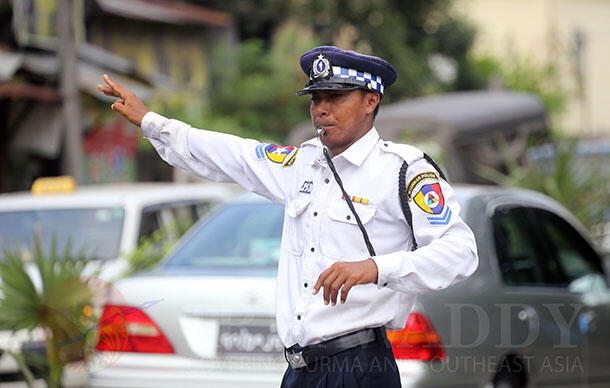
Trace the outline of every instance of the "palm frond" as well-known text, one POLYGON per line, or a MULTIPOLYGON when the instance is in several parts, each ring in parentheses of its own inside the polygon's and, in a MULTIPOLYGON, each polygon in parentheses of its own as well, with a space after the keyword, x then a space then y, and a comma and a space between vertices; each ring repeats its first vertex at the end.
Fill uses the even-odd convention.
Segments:
POLYGON ((0 301, 0 327, 11 330, 28 329, 33 329, 36 325, 36 312, 40 301, 40 297, 28 273, 20 256, 6 250, 4 256, 4 260, 0 260, 0 278, 2 282, 0 289, 3 295, 0 301))
POLYGON ((51 242, 50 251, 45 253, 40 240, 34 235, 34 251, 33 264, 40 275, 41 283, 37 289, 28 272, 28 267, 21 252, 4 251, 4 259, 0 261, 0 327, 11 330, 44 328, 46 335, 46 353, 49 370, 49 375, 45 377, 50 386, 58 386, 58 379, 61 379, 61 370, 66 363, 82 358, 84 351, 86 330, 83 330, 83 318, 85 307, 89 310, 93 293, 88 283, 88 278, 83 277, 83 270, 92 259, 84 254, 84 247, 75 257, 71 254, 72 246, 69 241, 60 257, 55 237, 51 242))

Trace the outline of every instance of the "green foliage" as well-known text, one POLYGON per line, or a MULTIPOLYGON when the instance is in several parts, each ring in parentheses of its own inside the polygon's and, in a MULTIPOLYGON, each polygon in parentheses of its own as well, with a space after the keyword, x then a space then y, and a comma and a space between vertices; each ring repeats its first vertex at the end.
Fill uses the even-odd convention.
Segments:
MULTIPOLYGON (((232 117, 216 114, 210 109, 206 97, 188 92, 175 92, 156 96, 150 104, 150 109, 163 115, 186 122, 195 127, 220 132, 228 132, 242 136, 247 135, 248 132, 240 126, 239 122, 232 117)), ((144 144, 150 144, 145 139, 144 144)))
POLYGON ((307 118, 309 99, 299 98, 294 94, 306 84, 306 79, 297 64, 297 60, 302 53, 315 45, 314 41, 302 32, 302 28, 296 24, 286 23, 275 35, 270 47, 265 48, 265 42, 259 39, 252 39, 242 42, 238 50, 235 68, 227 68, 225 55, 220 54, 212 67, 212 79, 216 80, 214 87, 214 96, 210 102, 213 112, 237 120, 241 128, 248 128, 254 138, 282 140, 292 127, 307 118))
POLYGON ((175 241, 169 242, 166 241, 165 234, 160 230, 158 230, 149 237, 143 238, 136 249, 126 257, 129 266, 121 276, 122 277, 130 276, 136 273, 151 269, 155 265, 169 252, 175 241))
POLYGON ((128 263, 128 267, 125 272, 121 275, 123 277, 130 276, 136 273, 149 270, 155 266, 171 249, 180 236, 181 236, 192 226, 192 222, 177 222, 171 225, 167 226, 154 232, 151 236, 145 237, 141 239, 137 248, 130 254, 126 258, 128 263))
POLYGON ((295 93, 305 84, 305 78, 297 64, 297 58, 305 51, 315 45, 314 41, 301 31, 301 26, 288 23, 277 31, 269 49, 261 39, 251 39, 232 47, 220 45, 214 49, 213 60, 210 68, 212 84, 209 100, 203 96, 183 92, 158 95, 150 105, 152 110, 186 122, 198 128, 230 133, 243 137, 281 142, 292 127, 307 118, 309 99, 296 97, 295 93))
MULTIPOLYGON (((440 54, 459 63, 471 48, 474 38, 474 28, 451 13, 450 1, 442 0, 412 1, 390 0, 362 1, 333 1, 315 0, 311 2, 302 2, 294 1, 294 14, 301 15, 299 19, 312 26, 324 43, 339 44, 366 53, 382 57, 392 63, 399 76, 386 97, 391 101, 424 94, 436 93, 455 88, 453 84, 447 85, 436 76, 429 64, 430 54, 440 54)), ((458 67, 457 80, 462 76, 458 67)))
POLYGON ((485 175, 490 179, 501 185, 511 187, 521 187, 541 192, 553 198, 571 211, 589 231, 595 240, 600 240, 603 236, 604 214, 610 207, 610 175, 602 163, 583 159, 578 152, 578 141, 574 139, 558 139, 553 146, 553 154, 547 159, 532 160, 526 159, 523 165, 519 165, 504 147, 504 159, 510 170, 505 174, 496 171, 486 170, 485 175))
POLYGON ((61 387, 61 381, 63 368, 65 364, 80 359, 84 356, 85 334, 88 330, 86 312, 91 310, 92 291, 86 279, 82 278, 83 271, 90 260, 81 251, 76 257, 72 257, 69 243, 60 257, 53 239, 49 255, 45 256, 39 240, 35 237, 35 248, 33 256, 33 264, 40 275, 41 285, 37 288, 28 273, 24 255, 20 252, 5 251, 0 264, 0 277, 2 281, 0 288, 0 328, 7 330, 32 330, 37 327, 42 327, 45 332, 48 373, 44 377, 49 387, 61 387))
POLYGON ((506 88, 512 90, 532 93, 538 96, 545 106, 549 116, 553 119, 565 111, 569 95, 561 81, 558 69, 555 63, 551 62, 543 63, 536 63, 532 58, 515 56, 509 61, 503 62, 491 55, 481 55, 470 58, 473 71, 478 75, 477 87, 486 87, 495 81, 499 81, 506 88))
MULTIPOLYGON (((205 119, 223 117, 235 121, 235 126, 223 129, 244 136, 281 142, 295 125, 308 119, 308 98, 294 95, 307 81, 298 64, 299 57, 306 51, 320 44, 332 44, 385 58, 393 64, 398 74, 397 80, 383 100, 392 102, 403 98, 457 89, 472 89, 474 82, 467 55, 473 43, 475 31, 472 26, 452 14, 449 0, 402 1, 398 0, 340 0, 336 1, 314 0, 305 2, 300 0, 227 0, 209 2, 233 17, 239 29, 241 42, 236 49, 220 47, 212 54, 210 102, 205 119), (441 80, 431 67, 429 61, 432 54, 439 54, 455 66, 457 72, 455 81, 441 80)), ((190 123, 199 119, 196 115, 185 120, 190 123)))

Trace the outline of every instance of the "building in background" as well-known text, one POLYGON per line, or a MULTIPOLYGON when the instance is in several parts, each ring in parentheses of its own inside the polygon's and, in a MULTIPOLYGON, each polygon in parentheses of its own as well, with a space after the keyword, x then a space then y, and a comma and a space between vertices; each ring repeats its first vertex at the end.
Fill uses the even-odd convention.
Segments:
POLYGON ((456 0, 454 4, 455 9, 463 14, 475 24, 478 30, 475 52, 485 54, 490 53, 506 61, 510 61, 518 57, 528 57, 540 63, 553 63, 558 65, 560 82, 565 85, 569 95, 567 110, 557 128, 573 134, 588 137, 610 136, 610 75, 610 39, 610 2, 602 0, 456 0))
MULTIPOLYGON (((76 45, 76 72, 74 76, 80 92, 81 128, 79 151, 82 183, 92 183, 171 179, 171 171, 138 142, 137 130, 108 109, 111 99, 104 96, 96 89, 96 85, 103 82, 100 75, 107 73, 131 89, 146 102, 161 101, 177 94, 206 101, 210 79, 208 65, 215 44, 232 42, 234 34, 232 20, 226 13, 178 1, 152 0, 68 0, 72 6, 72 32, 76 45)), ((65 155, 66 118, 61 109, 64 99, 60 87, 62 65, 57 17, 62 2, 58 0, 0 0, 0 134, 3 139, 0 155, 0 192, 27 189, 37 176, 66 174, 65 155)))

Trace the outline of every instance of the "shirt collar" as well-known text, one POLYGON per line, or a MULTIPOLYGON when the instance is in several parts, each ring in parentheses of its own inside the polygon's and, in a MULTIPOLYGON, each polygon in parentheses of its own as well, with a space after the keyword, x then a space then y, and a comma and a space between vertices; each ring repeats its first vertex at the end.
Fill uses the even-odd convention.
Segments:
MULTIPOLYGON (((374 126, 365 134, 341 154, 337 157, 341 156, 345 159, 356 166, 360 166, 377 143, 380 137, 378 132, 374 126)), ((300 146, 307 145, 312 145, 320 148, 319 156, 311 160, 309 164, 312 165, 316 162, 322 164, 326 163, 325 159, 322 153, 322 144, 318 137, 308 140, 300 146)))
POLYGON ((357 166, 360 166, 377 143, 380 137, 378 132, 375 127, 372 127, 366 134, 359 139, 343 152, 338 156, 341 156, 351 163, 357 166))

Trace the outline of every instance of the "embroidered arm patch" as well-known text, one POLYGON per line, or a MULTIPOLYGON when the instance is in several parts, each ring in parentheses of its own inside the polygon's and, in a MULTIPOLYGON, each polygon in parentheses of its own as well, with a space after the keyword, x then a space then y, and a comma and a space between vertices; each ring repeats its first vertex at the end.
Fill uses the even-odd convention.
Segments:
POLYGON ((446 225, 450 222, 452 215, 452 211, 449 206, 445 206, 445 201, 440 184, 440 180, 436 172, 428 171, 430 172, 423 172, 415 176, 409 183, 407 187, 407 196, 409 200, 413 200, 418 207, 427 214, 426 218, 430 225, 446 225), (421 186, 415 195, 414 194, 416 187, 421 186), (431 181, 433 182, 421 185, 424 181, 431 181))
POLYGON ((418 185, 425 180, 429 180, 440 181, 438 176, 435 172, 429 171, 431 172, 424 172, 420 173, 413 178, 409 183, 407 187, 407 195, 409 202, 413 198, 412 196, 413 192, 418 185))
POLYGON ((277 146, 279 145, 260 143, 262 144, 257 145, 255 149, 257 160, 263 160, 267 159, 274 163, 280 164, 284 167, 291 166, 294 162, 299 149, 298 147, 288 146, 277 146))
POLYGON ((412 198, 418 207, 431 216, 426 216, 426 218, 431 225, 446 225, 451 221, 452 212, 449 206, 445 206, 445 201, 440 184, 439 182, 423 185, 416 195, 412 198))

